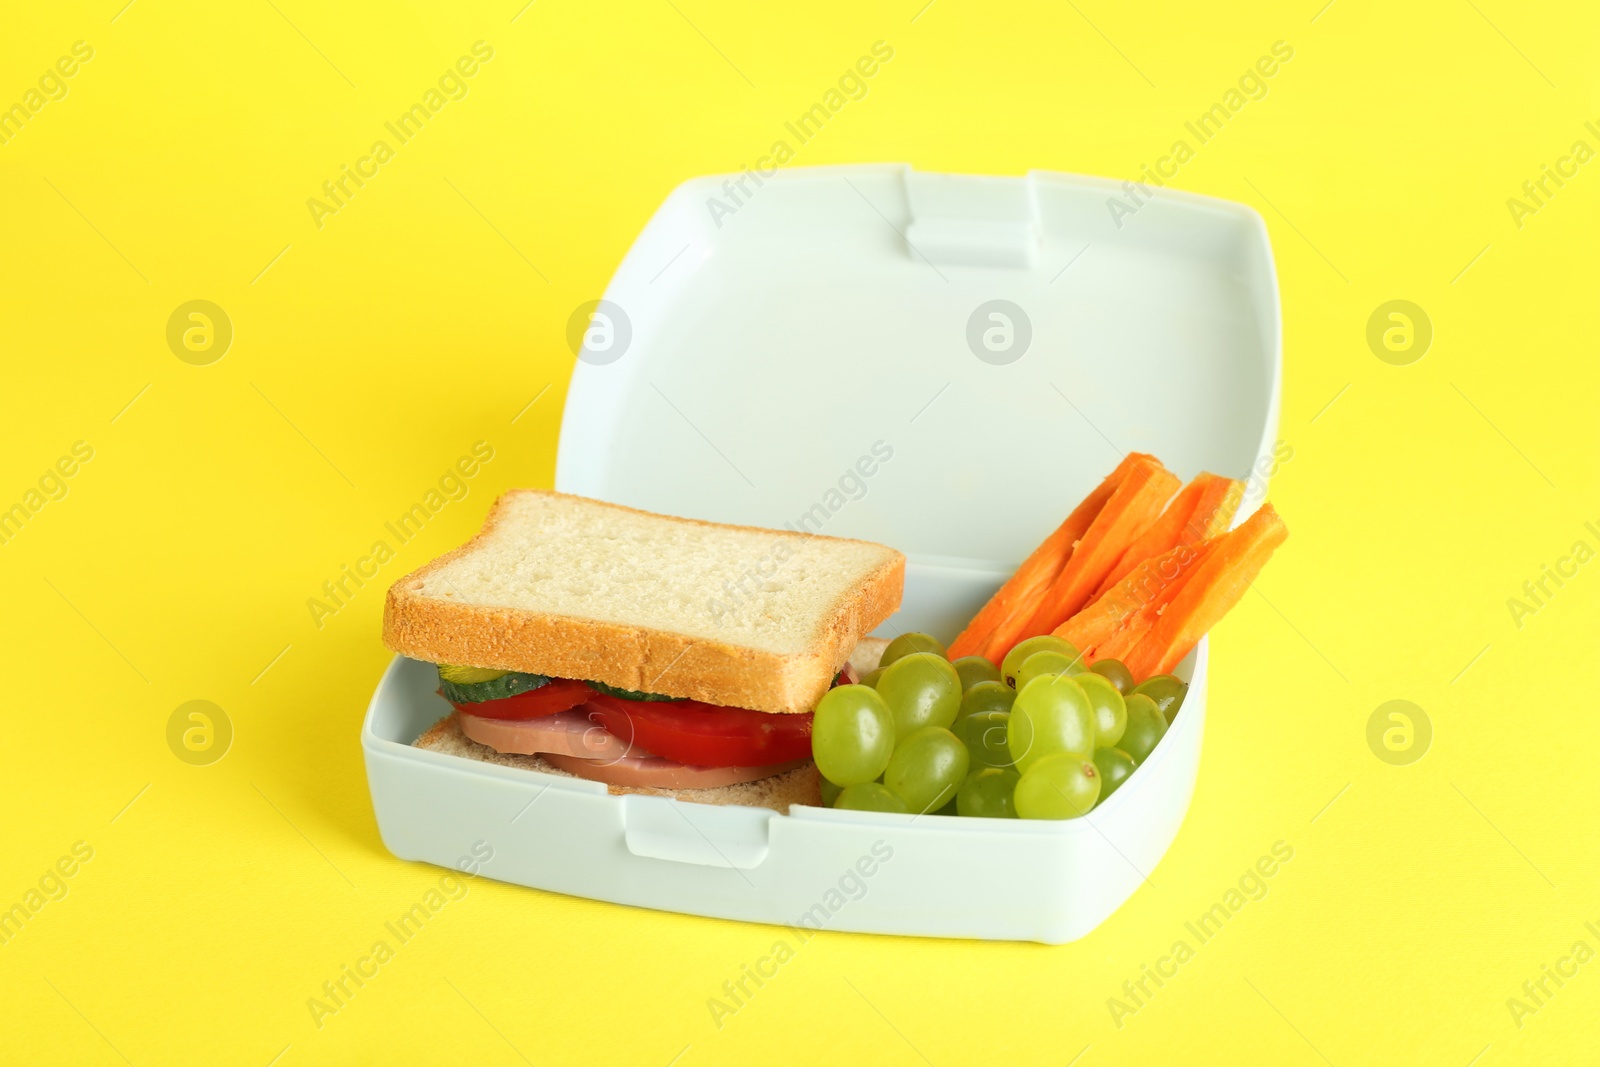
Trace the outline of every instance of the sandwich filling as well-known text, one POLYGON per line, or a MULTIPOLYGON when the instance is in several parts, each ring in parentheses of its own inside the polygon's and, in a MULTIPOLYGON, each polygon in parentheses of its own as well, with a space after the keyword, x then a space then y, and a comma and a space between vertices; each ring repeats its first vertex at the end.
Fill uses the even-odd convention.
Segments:
MULTIPOLYGON (((594 682, 480 668, 440 665, 440 692, 457 710, 463 735, 502 753, 537 755, 555 767, 576 776, 621 786, 668 788, 710 788, 752 781, 789 771, 811 758, 812 713, 777 714, 621 689, 594 682)), ((848 666, 834 684, 848 681, 848 666)))

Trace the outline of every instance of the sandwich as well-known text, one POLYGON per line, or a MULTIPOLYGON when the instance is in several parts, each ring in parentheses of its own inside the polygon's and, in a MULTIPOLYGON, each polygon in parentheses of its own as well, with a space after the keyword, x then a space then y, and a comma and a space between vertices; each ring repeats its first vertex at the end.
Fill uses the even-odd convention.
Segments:
POLYGON ((906 560, 900 552, 871 542, 670 517, 552 491, 512 490, 498 498, 476 538, 396 582, 387 593, 383 640, 396 653, 437 665, 440 694, 453 709, 413 743, 418 747, 463 758, 603 782, 612 794, 643 793, 705 803, 759 805, 785 812, 791 803, 820 804, 818 773, 811 759, 811 711, 831 686, 855 679, 849 658, 859 645, 870 655, 877 643, 861 639, 898 609, 906 560))

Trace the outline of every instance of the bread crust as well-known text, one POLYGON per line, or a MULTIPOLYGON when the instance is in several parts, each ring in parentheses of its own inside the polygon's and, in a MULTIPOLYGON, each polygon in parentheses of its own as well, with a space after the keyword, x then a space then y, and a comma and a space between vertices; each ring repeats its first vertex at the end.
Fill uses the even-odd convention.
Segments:
MULTIPOLYGON (((388 648, 408 657, 435 663, 452 663, 602 682, 613 686, 774 713, 802 713, 812 710, 862 636, 883 622, 900 606, 906 561, 903 554, 880 545, 890 557, 835 604, 812 647, 799 654, 785 654, 647 628, 576 617, 458 603, 417 594, 416 589, 435 569, 473 552, 496 532, 514 498, 521 494, 538 494, 701 527, 762 533, 779 531, 672 517, 543 489, 516 489, 502 494, 491 508, 480 533, 465 544, 395 582, 387 592, 382 637, 388 648)), ((788 536, 848 541, 816 534, 784 532, 788 536)))
MULTIPOLYGON (((784 814, 792 804, 821 806, 820 779, 815 764, 808 761, 805 765, 764 779, 707 789, 671 789, 607 785, 611 795, 633 794, 663 796, 690 802, 724 805, 742 805, 767 807, 784 814)), ((454 756, 563 777, 578 777, 556 768, 536 755, 503 753, 467 738, 460 728, 459 715, 453 711, 416 739, 414 747, 454 756)))

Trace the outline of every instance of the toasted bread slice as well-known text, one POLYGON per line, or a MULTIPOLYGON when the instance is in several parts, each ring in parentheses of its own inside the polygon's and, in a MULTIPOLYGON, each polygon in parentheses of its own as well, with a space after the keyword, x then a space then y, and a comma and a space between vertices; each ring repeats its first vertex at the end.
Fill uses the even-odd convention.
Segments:
MULTIPOLYGON (((711 804, 761 806, 786 814, 791 804, 821 805, 819 776, 815 764, 809 762, 784 773, 753 781, 706 789, 670 789, 608 785, 607 789, 613 795, 636 794, 664 796, 686 801, 711 804)), ((536 755, 503 753, 467 738, 460 729, 459 716, 452 711, 412 743, 415 747, 460 757, 566 777, 576 777, 553 766, 536 755)))
POLYGON ((392 585, 385 605, 384 642, 394 651, 420 660, 543 674, 769 712, 811 711, 861 637, 888 618, 900 604, 906 560, 900 552, 871 542, 674 518, 546 490, 511 490, 496 501, 478 537, 392 585))

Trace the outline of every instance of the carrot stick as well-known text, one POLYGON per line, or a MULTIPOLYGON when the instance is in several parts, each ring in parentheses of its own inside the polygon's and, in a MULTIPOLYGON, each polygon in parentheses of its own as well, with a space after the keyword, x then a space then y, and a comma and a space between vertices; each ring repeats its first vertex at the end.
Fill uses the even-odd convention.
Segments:
POLYGON ((1131 452, 1027 558, 950 645, 948 651, 951 659, 983 652, 997 628, 1014 615, 1029 613, 1037 599, 1057 577, 1079 540, 1115 490, 1140 460, 1154 458, 1131 452))
POLYGON ((1094 594, 1090 602, 1106 593, 1138 565, 1183 544, 1195 544, 1226 531, 1243 494, 1243 483, 1203 471, 1182 489, 1156 521, 1130 545, 1094 594))
POLYGON ((1114 492, 1086 531, 1074 551, 1029 618, 995 631, 986 654, 997 663, 1019 640, 1030 635, 1049 633, 1080 610, 1130 544, 1158 517, 1164 504, 1178 487, 1179 479, 1151 457, 1142 457, 1114 492))
POLYGON ((1288 536, 1287 528, 1270 504, 1265 504, 1241 526, 1224 536, 1123 661, 1135 678, 1141 680, 1157 674, 1168 673, 1193 649, 1203 635, 1235 605, 1276 549, 1288 536))
POLYGON ((1190 523, 1206 486, 1200 479, 1207 477, 1203 474, 1182 488, 1167 506, 1158 519, 1128 546, 1094 594, 1097 598, 1121 581, 1136 566, 1146 560, 1165 553, 1177 545, 1186 526, 1190 523))
POLYGON ((1117 630, 1097 646, 1093 654, 1086 654, 1085 659, 1091 664, 1099 660, 1112 659, 1125 662, 1128 656, 1149 631, 1149 625, 1142 613, 1127 625, 1117 630))
POLYGON ((1141 562, 1112 588, 1058 627, 1052 634, 1068 641, 1081 650, 1090 662, 1100 658, 1118 658, 1109 651, 1102 651, 1102 646, 1123 630, 1134 630, 1142 638, 1144 628, 1135 624, 1141 614, 1151 620, 1196 570, 1215 543, 1209 540, 1196 545, 1180 544, 1161 555, 1141 562))
POLYGON ((1158 590, 1139 610, 1128 617, 1114 634, 1100 643, 1092 657, 1086 657, 1091 663, 1100 659, 1116 659, 1123 662, 1149 632, 1167 606, 1175 599, 1184 587, 1200 571, 1200 566, 1221 541, 1220 536, 1196 546, 1180 546, 1179 552, 1187 550, 1193 554, 1174 579, 1158 590))
POLYGON ((1131 546, 1120 563, 1148 555, 1142 562, 1136 562, 1115 583, 1110 576, 1085 609, 1054 632, 1080 647, 1089 663, 1101 659, 1121 659, 1141 640, 1165 605, 1173 599, 1230 524, 1245 487, 1240 482, 1203 472, 1179 493, 1160 520, 1131 546), (1166 539, 1172 539, 1172 546, 1158 555, 1152 551, 1166 539))
POLYGON ((1245 483, 1208 474, 1207 490, 1185 531, 1185 535, 1192 543, 1222 535, 1230 529, 1245 492, 1245 483))

